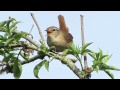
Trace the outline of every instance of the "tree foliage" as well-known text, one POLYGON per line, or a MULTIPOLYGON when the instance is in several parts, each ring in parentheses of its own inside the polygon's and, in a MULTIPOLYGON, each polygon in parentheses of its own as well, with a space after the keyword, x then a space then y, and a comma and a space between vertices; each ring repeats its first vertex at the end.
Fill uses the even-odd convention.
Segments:
POLYGON ((2 57, 0 63, 0 71, 1 75, 3 72, 9 73, 13 73, 13 76, 17 79, 19 79, 22 74, 22 67, 24 64, 31 63, 36 60, 41 59, 42 61, 38 63, 35 67, 33 71, 35 77, 38 78, 39 78, 38 73, 41 67, 45 66, 46 70, 49 71, 49 66, 50 62, 54 59, 60 60, 60 61, 71 69, 79 78, 83 79, 88 78, 86 79, 90 78, 92 72, 96 71, 97 72, 101 70, 108 74, 113 80, 114 76, 110 71, 110 70, 114 70, 119 71, 120 69, 117 68, 113 66, 107 64, 111 57, 111 55, 105 54, 103 52, 100 48, 98 52, 96 52, 87 48, 93 43, 88 43, 84 44, 81 48, 78 44, 78 46, 73 43, 71 44, 69 49, 65 49, 62 53, 63 54, 58 54, 54 52, 51 51, 54 50, 54 47, 49 47, 45 46, 42 42, 36 43, 36 41, 31 38, 29 33, 17 30, 17 24, 20 23, 13 18, 8 19, 10 20, 2 21, 0 24, 0 31, 5 33, 0 35, 0 56, 2 57), (81 62, 83 61, 84 54, 86 54, 90 56, 93 60, 93 62, 91 66, 86 68, 82 67, 85 65, 81 62), (75 60, 70 59, 72 58, 67 57, 67 55, 71 55, 75 57, 75 60), (76 61, 77 62, 81 63, 79 68, 75 65, 76 61), (38 54, 32 57, 31 56, 34 52, 35 50, 37 53, 38 54), (50 57, 53 59, 49 60, 46 60, 45 56, 46 57, 50 57))

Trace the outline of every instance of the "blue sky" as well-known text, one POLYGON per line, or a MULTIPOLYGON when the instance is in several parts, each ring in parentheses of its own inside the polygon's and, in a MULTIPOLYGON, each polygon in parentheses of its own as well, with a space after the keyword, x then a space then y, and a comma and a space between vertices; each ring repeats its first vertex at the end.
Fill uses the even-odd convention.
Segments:
MULTIPOLYGON (((88 42, 94 42, 89 48, 95 51, 98 51, 98 48, 101 48, 104 52, 105 54, 107 51, 110 56, 112 53, 112 56, 109 62, 107 63, 110 65, 116 66, 116 67, 120 68, 120 62, 119 58, 120 54, 120 44, 119 40, 120 36, 120 12, 118 11, 74 11, 0 11, 0 22, 8 19, 9 15, 10 16, 14 18, 18 21, 24 22, 17 25, 19 30, 28 32, 31 28, 33 24, 35 25, 30 14, 31 12, 34 13, 35 16, 39 24, 45 38, 46 41, 46 34, 45 29, 50 26, 59 26, 57 17, 59 14, 63 15, 66 21, 66 23, 69 28, 71 34, 73 35, 74 39, 74 43, 81 46, 81 41, 80 22, 80 14, 84 13, 84 23, 85 37, 85 41, 88 42)), ((55 60, 50 63, 50 66, 49 71, 48 73, 44 67, 42 68, 41 69, 39 73, 40 78, 45 79, 78 79, 78 77, 66 66, 62 64, 61 63, 60 61, 56 60, 55 60)), ((23 66, 23 72, 21 78, 22 79, 35 79, 34 75, 33 74, 33 68, 42 60, 37 60, 37 61, 27 64, 23 66)), ((97 73, 95 72, 92 73, 92 79, 109 79, 109 75, 108 77, 107 74, 101 71, 97 73)), ((34 26, 33 31, 32 29, 32 34, 34 38, 38 43, 40 39, 36 26, 34 26)), ((5 79, 12 79, 14 78, 12 74, 5 74, 7 73, 0 75, 0 78, 5 79)), ((116 79, 120 78, 120 71, 111 71, 114 75, 116 79)), ((88 59, 89 67, 92 63, 92 59, 88 57, 88 59)), ((77 66, 79 66, 79 63, 76 63, 77 66)))

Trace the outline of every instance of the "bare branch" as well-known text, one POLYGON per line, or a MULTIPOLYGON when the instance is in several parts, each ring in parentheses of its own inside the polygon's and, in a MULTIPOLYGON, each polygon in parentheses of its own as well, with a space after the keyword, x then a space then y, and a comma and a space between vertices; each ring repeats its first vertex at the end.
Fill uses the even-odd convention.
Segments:
MULTIPOLYGON (((21 62, 22 65, 32 62, 40 58, 40 55, 37 55, 33 57, 25 61, 25 60, 21 62)), ((41 58, 41 60, 42 60, 42 59, 41 58)))
MULTIPOLYGON (((81 33, 82 43, 82 47, 85 43, 84 34, 84 21, 83 23, 84 16, 83 15, 79 15, 81 16, 81 33)), ((86 69, 88 67, 87 60, 87 56, 88 55, 84 54, 84 68, 86 69)))
MULTIPOLYGON (((34 40, 28 36, 24 36, 23 38, 27 40, 34 45, 39 48, 40 48, 40 44, 39 44, 34 40)), ((18 34, 21 33, 20 31, 16 30, 13 32, 18 34)))
POLYGON ((45 45, 45 41, 41 31, 39 26, 35 18, 33 13, 31 13, 31 15, 38 29, 40 37, 41 37, 44 47, 45 45))
POLYGON ((29 33, 30 34, 33 29, 34 25, 35 24, 33 24, 31 29, 29 33))
POLYGON ((11 44, 7 45, 0 45, 0 48, 10 47, 11 48, 15 48, 24 47, 26 49, 30 49, 38 51, 38 50, 35 46, 31 46, 26 44, 11 44))

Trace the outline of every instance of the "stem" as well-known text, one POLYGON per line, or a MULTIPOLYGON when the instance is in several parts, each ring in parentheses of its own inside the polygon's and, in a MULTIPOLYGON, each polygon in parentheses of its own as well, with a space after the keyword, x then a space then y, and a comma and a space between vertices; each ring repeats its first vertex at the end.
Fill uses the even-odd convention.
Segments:
POLYGON ((40 57, 41 56, 37 55, 33 57, 28 60, 24 61, 21 62, 22 65, 32 62, 40 58, 40 57))
POLYGON ((46 55, 51 56, 51 55, 55 57, 54 58, 59 60, 65 63, 77 76, 81 79, 83 79, 83 77, 82 73, 78 67, 77 69, 77 67, 70 58, 60 56, 60 55, 50 52, 48 53, 46 53, 46 55))
MULTIPOLYGON (((84 16, 83 15, 79 15, 81 16, 81 33, 82 43, 82 47, 85 43, 84 34, 84 25, 83 20, 84 16)), ((86 69, 88 66, 87 61, 87 57, 85 52, 84 57, 84 68, 86 69)))
POLYGON ((82 58, 80 60, 80 57, 78 55, 77 58, 80 62, 80 64, 83 71, 82 60, 81 62, 82 58))
POLYGON ((23 49, 21 49, 18 54, 17 59, 18 60, 20 54, 23 49))
MULTIPOLYGON (((40 48, 40 44, 36 43, 36 41, 35 41, 31 38, 28 36, 24 36, 23 38, 27 40, 38 48, 40 48)), ((18 34, 21 33, 20 31, 16 30, 13 32, 18 34)))
POLYGON ((39 26, 35 18, 33 13, 31 13, 31 15, 38 29, 39 33, 40 36, 42 40, 42 43, 45 47, 45 41, 41 31, 39 26))
POLYGON ((33 24, 31 29, 29 33, 30 34, 33 29, 34 25, 35 24, 33 24))
POLYGON ((9 47, 12 48, 25 47, 25 49, 32 49, 38 51, 38 50, 35 46, 31 46, 26 44, 10 44, 8 45, 0 45, 0 49, 1 48, 9 47))

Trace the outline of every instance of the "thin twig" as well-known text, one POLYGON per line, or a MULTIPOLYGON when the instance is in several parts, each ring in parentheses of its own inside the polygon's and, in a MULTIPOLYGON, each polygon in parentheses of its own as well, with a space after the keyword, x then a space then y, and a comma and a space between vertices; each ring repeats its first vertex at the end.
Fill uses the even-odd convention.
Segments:
MULTIPOLYGON (((40 55, 37 55, 25 61, 21 61, 22 66, 23 65, 34 61, 40 58, 40 55)), ((42 60, 42 59, 41 58, 41 60, 42 60)))
MULTIPOLYGON (((79 15, 81 16, 81 33, 82 43, 82 47, 85 43, 84 34, 84 21, 83 23, 84 16, 83 15, 79 15)), ((85 52, 84 57, 84 68, 86 69, 88 67, 87 60, 87 56, 85 52)))
MULTIPOLYGON (((30 31, 29 32, 29 36, 30 34, 33 40, 33 37, 31 33, 32 29, 33 31, 34 24, 33 24, 30 31)), ((27 40, 26 41, 27 43, 27 40)))
POLYGON ((1 48, 9 47, 12 48, 25 47, 25 49, 32 49, 38 51, 38 50, 35 46, 31 46, 26 44, 10 44, 8 45, 0 45, 0 49, 1 48))
POLYGON ((35 24, 33 24, 31 29, 29 33, 30 34, 33 29, 34 25, 35 24))
POLYGON ((40 37, 41 37, 43 45, 45 46, 45 41, 41 31, 39 26, 35 18, 33 13, 31 13, 31 15, 38 29, 40 37))

